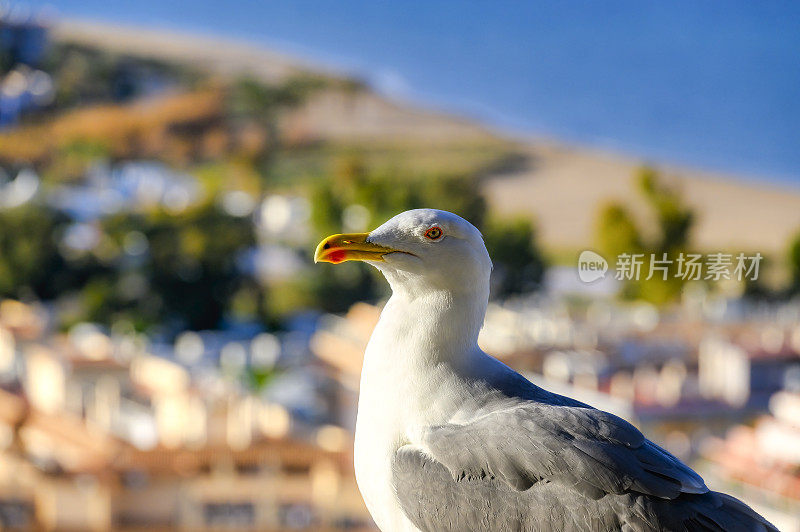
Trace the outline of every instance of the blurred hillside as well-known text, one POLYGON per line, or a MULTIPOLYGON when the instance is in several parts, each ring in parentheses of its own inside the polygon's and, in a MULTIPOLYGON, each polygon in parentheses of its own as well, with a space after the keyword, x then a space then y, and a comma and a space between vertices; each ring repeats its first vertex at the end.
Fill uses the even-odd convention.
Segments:
MULTIPOLYGON (((357 299, 379 297, 384 287, 364 265, 347 265, 338 272, 308 268, 308 255, 320 236, 340 230, 368 230, 401 210, 432 205, 461 213, 487 232, 511 237, 486 239, 498 250, 498 295, 538 285, 544 269, 530 223, 490 219, 481 183, 493 171, 518 164, 517 146, 470 123, 399 106, 376 96, 358 81, 289 65, 283 60, 213 43, 228 61, 199 61, 210 45, 191 38, 165 41, 154 34, 137 35, 136 31, 67 24, 60 26, 52 45, 41 51, 38 65, 18 64, 5 79, 19 78, 22 86, 38 76, 50 80, 50 94, 19 106, 0 135, 0 164, 4 169, 5 208, 0 212, 7 229, 2 235, 7 251, 0 264, 6 275, 4 295, 20 298, 36 297, 58 302, 61 327, 86 319, 110 325, 121 318, 139 329, 155 326, 174 333, 184 326, 200 330, 243 319, 280 326, 290 314, 310 308, 344 312, 357 299), (524 253, 522 262, 501 249, 507 242, 524 253), (24 247, 33 240, 43 243, 34 249, 24 247), (267 66, 247 68, 256 59, 267 66)), ((24 87, 18 101, 28 102, 24 87)))
MULTIPOLYGON (((313 99, 290 120, 294 126, 332 142, 423 144, 439 151, 442 143, 501 142, 514 152, 514 157, 485 173, 485 188, 491 209, 505 216, 521 215, 536 221, 542 243, 548 247, 573 250, 592 246, 597 205, 612 200, 633 201, 635 196, 630 177, 639 165, 651 162, 625 156, 568 146, 544 139, 510 140, 467 120, 389 101, 369 91, 363 91, 355 100, 324 93, 313 99)), ((757 249, 769 253, 783 253, 800 222, 800 191, 783 186, 754 183, 711 172, 665 165, 659 169, 682 190, 690 205, 700 213, 693 235, 698 246, 705 250, 730 249, 757 249)), ((82 22, 70 22, 59 25, 58 34, 65 38, 148 56, 155 56, 203 64, 223 73, 248 73, 272 80, 287 76, 303 63, 256 47, 195 37, 167 35, 139 29, 115 28, 82 22)), ((325 71, 324 67, 313 65, 314 70, 325 71)))

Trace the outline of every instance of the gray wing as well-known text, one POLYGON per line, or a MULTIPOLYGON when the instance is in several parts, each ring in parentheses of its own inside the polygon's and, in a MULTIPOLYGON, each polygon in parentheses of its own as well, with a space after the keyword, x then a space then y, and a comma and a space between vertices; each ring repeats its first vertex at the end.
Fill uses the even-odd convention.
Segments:
POLYGON ((590 496, 601 497, 605 494, 633 491, 662 498, 675 498, 680 493, 703 493, 708 491, 701 477, 673 456, 645 438, 640 431, 621 418, 590 407, 562 406, 531 402, 524 402, 482 416, 466 424, 447 424, 428 428, 423 437, 424 445, 435 458, 448 468, 454 477, 492 475, 521 490, 527 489, 537 481, 547 479, 570 485, 590 496))
POLYGON ((619 417, 588 407, 564 406, 525 402, 481 416, 465 424, 447 424, 427 428, 423 438, 424 447, 407 446, 399 450, 393 460, 393 483, 404 511, 421 530, 533 530, 550 529, 583 530, 774 530, 764 519, 735 499, 708 491, 701 477, 670 454, 648 440, 634 427, 619 417))

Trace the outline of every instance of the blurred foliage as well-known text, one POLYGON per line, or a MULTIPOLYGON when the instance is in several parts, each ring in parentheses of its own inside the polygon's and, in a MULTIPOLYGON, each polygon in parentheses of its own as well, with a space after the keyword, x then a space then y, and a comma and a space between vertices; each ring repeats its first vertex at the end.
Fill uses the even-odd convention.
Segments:
POLYGON ((323 305, 324 302, 316 298, 321 295, 314 291, 311 281, 316 278, 305 273, 295 278, 269 282, 264 293, 263 302, 264 313, 272 326, 280 327, 284 318, 289 317, 297 313, 310 309, 329 308, 323 305))
POLYGON ((64 260, 60 254, 54 236, 66 221, 63 217, 49 210, 42 209, 34 205, 28 204, 14 209, 0 210, 0 296, 26 299, 33 297, 48 299, 56 297, 64 286, 64 277, 58 273, 64 270, 64 260))
MULTIPOLYGON (((336 160, 330 179, 320 179, 313 185, 311 195, 313 208, 312 221, 320 237, 333 232, 341 232, 344 213, 348 206, 357 205, 367 209, 368 215, 361 230, 366 230, 402 211, 417 208, 437 208, 457 213, 482 228, 486 211, 486 202, 481 193, 477 179, 469 175, 423 173, 399 177, 389 170, 370 171, 358 155, 349 155, 336 160)), ((345 230, 358 230, 357 226, 345 230)))
POLYGON ((261 391, 267 388, 272 381, 281 373, 277 370, 272 368, 261 368, 247 367, 245 375, 245 384, 255 391, 261 391))
POLYGON ((642 242, 642 237, 630 211, 625 206, 612 202, 601 209, 598 221, 597 237, 600 249, 610 257, 615 257, 624 253, 644 253, 644 246, 642 242))
POLYGON ((46 177, 53 181, 76 182, 83 179, 87 171, 95 162, 106 159, 111 155, 111 151, 107 143, 98 139, 76 139, 70 143, 61 146, 52 156, 46 171, 46 177))
MULTIPOLYGON (((111 217, 103 222, 104 229, 117 245, 123 248, 137 245, 136 239, 146 238, 147 251, 139 257, 124 253, 118 259, 123 279, 126 271, 140 275, 141 290, 116 289, 117 298, 109 294, 101 308, 94 309, 94 320, 115 312, 131 312, 155 323, 179 318, 191 329, 205 329, 218 327, 226 312, 233 311, 234 297, 242 288, 256 295, 260 289, 256 283, 249 281, 237 271, 237 259, 243 251, 255 244, 252 224, 246 219, 229 216, 212 205, 204 205, 179 215, 159 211, 146 215, 128 214, 111 217)), ((260 314, 260 298, 254 298, 255 305, 240 310, 260 314)))
POLYGON ((278 84, 266 84, 252 77, 244 77, 235 81, 231 89, 230 102, 230 110, 233 116, 253 117, 262 120, 269 120, 276 111, 282 108, 296 107, 305 102, 311 94, 330 85, 330 79, 322 76, 311 74, 297 74, 278 84))
POLYGON ((355 303, 361 301, 375 301, 380 296, 388 296, 388 290, 383 284, 378 282, 378 274, 374 269, 364 263, 356 262, 347 262, 335 267, 326 267, 327 265, 315 269, 308 277, 310 291, 313 297, 314 307, 326 312, 339 313, 345 312, 355 303))
POLYGON ((684 281, 677 276, 678 265, 675 260, 678 255, 689 251, 691 229, 694 221, 694 214, 684 203, 679 193, 664 183, 655 170, 645 167, 640 169, 635 177, 637 187, 656 222, 656 233, 649 237, 641 230, 629 209, 623 205, 614 202, 601 208, 598 218, 596 231, 598 246, 609 260, 613 272, 618 257, 623 254, 643 254, 639 280, 625 280, 622 294, 625 298, 645 300, 657 304, 664 304, 676 301, 680 297, 684 281), (672 262, 667 265, 667 276, 665 281, 662 273, 655 271, 653 277, 648 280, 652 255, 659 261, 665 254, 672 262))
MULTIPOLYGON (((536 244, 534 231, 529 221, 523 220, 486 222, 486 204, 477 177, 471 175, 422 173, 403 176, 401 183, 392 171, 371 171, 360 156, 351 154, 336 161, 330 179, 319 179, 312 187, 312 222, 319 239, 331 233, 370 230, 398 213, 415 208, 436 208, 457 213, 481 229, 495 267, 493 277, 493 297, 504 297, 515 293, 528 292, 538 288, 544 271, 544 260, 536 244), (355 208, 365 216, 361 224, 348 226, 348 210, 355 208)), ((346 263, 335 268, 319 268, 311 289, 319 307, 332 312, 341 312, 360 299, 372 300, 386 289, 384 283, 375 283, 375 273, 363 264, 346 263)))
POLYGON ((658 239, 655 243, 655 252, 672 252, 685 250, 689 242, 690 232, 694 219, 694 214, 691 209, 685 206, 679 193, 660 181, 657 172, 651 168, 645 167, 640 170, 637 179, 640 190, 656 215, 659 229, 658 239))
POLYGON ((218 161, 204 163, 191 169, 192 174, 200 182, 207 197, 213 198, 226 191, 233 190, 241 190, 257 196, 263 192, 266 183, 263 174, 258 171, 250 160, 230 158, 218 161))
POLYGON ((237 261, 245 251, 256 243, 250 219, 229 216, 209 203, 177 215, 155 210, 148 213, 125 213, 106 218, 99 224, 100 243, 90 251, 69 250, 64 243, 64 234, 73 225, 67 218, 46 207, 29 203, 22 207, 0 211, 0 297, 51 300, 76 297, 80 310, 70 312, 70 321, 88 320, 108 324, 123 318, 141 329, 160 324, 169 324, 196 329, 216 328, 227 315, 247 320, 268 318, 263 288, 252 278, 241 273, 237 261))
POLYGON ((796 295, 800 294, 800 230, 791 241, 789 247, 788 254, 789 284, 789 294, 796 295))
POLYGON ((492 297, 500 298, 515 294, 529 292, 539 289, 545 269, 545 262, 541 252, 536 245, 535 233, 530 222, 524 218, 510 221, 490 221, 483 231, 483 236, 494 265, 492 276, 492 297))

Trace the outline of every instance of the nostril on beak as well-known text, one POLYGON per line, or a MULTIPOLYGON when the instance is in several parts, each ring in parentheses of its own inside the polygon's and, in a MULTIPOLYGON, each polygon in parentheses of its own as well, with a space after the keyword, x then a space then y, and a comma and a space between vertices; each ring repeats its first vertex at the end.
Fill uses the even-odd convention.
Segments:
POLYGON ((323 249, 329 249, 330 247, 330 243, 326 242, 323 246, 323 249))

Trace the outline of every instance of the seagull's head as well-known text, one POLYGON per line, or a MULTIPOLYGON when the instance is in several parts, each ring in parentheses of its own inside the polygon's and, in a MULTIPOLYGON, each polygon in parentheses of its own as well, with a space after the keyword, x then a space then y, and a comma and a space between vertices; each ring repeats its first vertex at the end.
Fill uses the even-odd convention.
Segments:
POLYGON ((433 209, 415 209, 398 214, 371 232, 333 235, 321 241, 315 252, 315 262, 328 262, 336 264, 351 260, 365 261, 379 269, 391 284, 393 289, 411 291, 436 289, 457 292, 469 291, 488 294, 489 280, 492 264, 480 232, 468 221, 450 212, 433 209))

